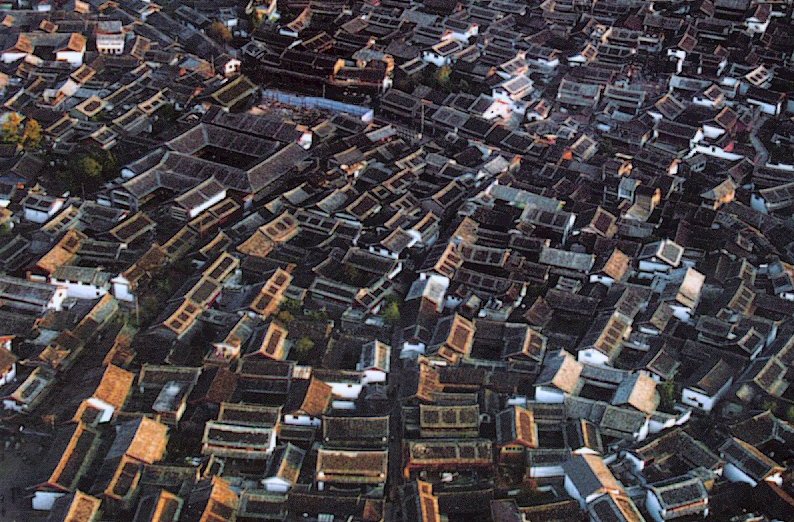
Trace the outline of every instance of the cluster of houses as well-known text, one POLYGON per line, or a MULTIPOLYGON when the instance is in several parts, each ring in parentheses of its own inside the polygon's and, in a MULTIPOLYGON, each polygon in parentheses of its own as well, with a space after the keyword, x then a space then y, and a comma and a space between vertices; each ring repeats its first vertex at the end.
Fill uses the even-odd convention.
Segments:
POLYGON ((791 0, 606 1, 290 0, 279 1, 13 0, 0 3, 0 439, 9 455, 21 446, 38 448, 35 458, 21 463, 12 517, 48 516, 52 521, 469 521, 789 520, 794 512, 794 78, 794 7, 791 0), (90 158, 102 171, 96 187, 63 188, 73 158, 90 158))

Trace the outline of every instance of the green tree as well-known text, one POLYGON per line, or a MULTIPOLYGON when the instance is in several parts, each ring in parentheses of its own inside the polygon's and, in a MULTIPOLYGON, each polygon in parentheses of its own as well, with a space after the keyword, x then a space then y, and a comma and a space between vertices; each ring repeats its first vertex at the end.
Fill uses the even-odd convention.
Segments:
POLYGON ((102 171, 102 165, 95 159, 88 155, 82 155, 76 162, 74 166, 75 174, 78 178, 84 180, 86 179, 95 180, 101 177, 102 171))
POLYGON ((286 298, 281 302, 280 307, 282 311, 286 311, 293 315, 301 312, 302 306, 299 300, 290 298, 286 298))
POLYGON ((108 180, 118 177, 119 173, 119 165, 115 156, 112 152, 98 148, 91 156, 101 165, 103 179, 108 180))
POLYGON ((303 362, 311 353, 315 346, 314 342, 310 337, 304 336, 298 340, 295 344, 293 348, 293 352, 296 360, 303 362))
POLYGON ((33 149, 38 148, 41 143, 42 137, 42 131, 41 126, 37 120, 33 119, 28 119, 24 127, 20 141, 25 148, 33 149))
POLYGON ((786 415, 787 420, 791 423, 794 423, 794 406, 790 406, 787 410, 786 415))
POLYGON ((90 155, 85 153, 83 154, 71 156, 67 162, 64 181, 69 184, 70 188, 75 191, 79 191, 92 190, 99 187, 102 181, 102 164, 90 155))
POLYGON ((294 318, 293 314, 286 310, 281 310, 277 315, 277 319, 283 323, 285 324, 289 324, 290 322, 294 320, 294 318))
POLYGON ((368 281, 368 277, 363 271, 356 267, 351 265, 345 265, 343 268, 343 272, 346 278, 346 283, 353 286, 360 287, 365 286, 368 281))
POLYGON ((764 400, 762 403, 762 409, 767 410, 768 410, 774 414, 776 414, 778 407, 777 403, 773 400, 769 399, 768 400, 764 400))
POLYGON ((179 113, 176 109, 173 104, 167 103, 162 106, 157 112, 157 116, 162 119, 170 123, 172 123, 179 117, 179 113))
POLYGON ((325 310, 313 310, 308 313, 308 318, 317 321, 324 321, 328 319, 328 312, 325 310))
POLYGON ((2 132, 2 138, 5 143, 20 143, 22 138, 20 132, 20 128, 23 120, 23 116, 15 112, 8 114, 8 115, 0 128, 0 132, 2 132))
POLYGON ((220 43, 226 44, 230 42, 233 36, 230 30, 222 21, 216 21, 211 24, 207 30, 207 34, 212 38, 220 43))
POLYGON ((445 65, 437 70, 435 74, 435 79, 439 86, 446 88, 450 84, 452 71, 452 67, 445 65))
POLYGON ((677 397, 676 396, 676 391, 675 382, 672 380, 667 380, 657 386, 660 396, 660 410, 669 413, 673 412, 677 397))
POLYGON ((399 305, 396 301, 392 301, 387 303, 384 307, 383 313, 383 317, 386 322, 393 325, 399 322, 401 315, 399 305))

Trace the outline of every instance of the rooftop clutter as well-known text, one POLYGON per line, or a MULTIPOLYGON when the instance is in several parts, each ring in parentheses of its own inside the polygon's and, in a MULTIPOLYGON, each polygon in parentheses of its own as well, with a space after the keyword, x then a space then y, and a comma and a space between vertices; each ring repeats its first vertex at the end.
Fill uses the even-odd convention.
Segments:
POLYGON ((3 12, 0 57, 0 230, 6 239, 0 247, 0 386, 3 436, 36 456, 19 464, 18 483, 30 493, 7 509, 20 519, 40 510, 55 520, 221 520, 694 520, 786 520, 794 508, 792 497, 794 280, 792 153, 794 101, 790 2, 708 0, 701 2, 463 1, 300 2, 88 2, 23 2, 3 12))

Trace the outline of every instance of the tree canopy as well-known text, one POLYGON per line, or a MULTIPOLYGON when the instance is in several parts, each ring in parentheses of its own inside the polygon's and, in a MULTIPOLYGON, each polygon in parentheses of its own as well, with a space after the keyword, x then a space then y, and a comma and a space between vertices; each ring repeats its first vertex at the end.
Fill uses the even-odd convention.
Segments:
POLYGON ((217 41, 224 44, 229 43, 232 39, 233 36, 230 30, 222 21, 216 21, 211 24, 207 30, 207 34, 212 38, 217 41))

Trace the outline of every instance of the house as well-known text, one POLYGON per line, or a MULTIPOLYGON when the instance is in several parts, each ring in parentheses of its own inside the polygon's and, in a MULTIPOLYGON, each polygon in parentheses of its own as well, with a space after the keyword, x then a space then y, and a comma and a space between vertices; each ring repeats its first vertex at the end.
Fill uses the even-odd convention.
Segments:
POLYGON ((659 395, 656 389, 656 382, 650 377, 643 373, 634 373, 621 381, 612 399, 611 403, 616 406, 630 406, 637 410, 651 415, 657 408, 659 404, 659 395))
POLYGON ((366 384, 378 382, 385 382, 390 370, 391 347, 377 340, 373 340, 363 345, 360 358, 355 369, 365 373, 362 383, 366 384))
POLYGON ((683 388, 681 399, 683 403, 700 409, 707 412, 711 411, 733 382, 734 376, 734 369, 730 363, 720 358, 716 360, 706 360, 690 378, 688 384, 683 388))
POLYGON ((47 277, 52 275, 55 270, 65 265, 69 265, 73 262, 77 260, 79 251, 82 245, 83 241, 87 239, 86 235, 74 229, 69 229, 48 252, 43 255, 29 271, 29 279, 41 282, 45 282, 47 277))
POLYGON ((451 64, 455 55, 464 49, 464 44, 455 39, 448 39, 440 42, 434 45, 429 49, 422 52, 422 57, 423 61, 430 63, 438 67, 443 67, 451 64))
POLYGON ((78 299, 95 299, 104 296, 110 291, 112 274, 107 272, 103 272, 100 268, 93 268, 63 265, 56 268, 50 276, 49 283, 58 287, 62 287, 66 289, 66 296, 78 299))
POLYGON ((201 479, 190 489, 183 507, 183 516, 196 520, 216 520, 220 522, 232 522, 236 519, 236 515, 239 505, 239 497, 226 480, 217 476, 201 479))
POLYGON ((604 462, 602 456, 591 454, 572 454, 569 460, 562 465, 565 473, 564 484, 566 492, 573 498, 578 501, 582 509, 599 497, 611 494, 619 495, 623 493, 622 488, 604 462))
POLYGON ((312 378, 308 380, 292 384, 287 402, 284 407, 284 423, 302 426, 319 426, 321 422, 321 417, 329 406, 332 398, 332 387, 319 379, 312 378))
POLYGON ((261 483, 268 492, 281 493, 285 493, 298 483, 299 476, 306 452, 290 443, 286 443, 288 444, 276 447, 269 457, 267 468, 261 483))
POLYGON ((198 382, 201 372, 201 368, 170 365, 158 365, 146 363, 142 367, 139 372, 137 386, 138 390, 142 393, 153 393, 156 397, 168 383, 180 383, 192 388, 198 382))
POLYGON ((646 497, 646 507, 655 521, 659 522, 684 517, 691 517, 696 516, 706 518, 709 514, 709 494, 700 477, 682 476, 684 477, 675 477, 649 486, 646 497))
POLYGON ((60 287, 45 283, 34 282, 7 276, 0 276, 0 297, 3 301, 5 307, 24 313, 41 315, 48 310, 61 311, 63 302, 67 296, 67 292, 65 288, 60 287))
POLYGON ((160 245, 155 243, 135 262, 126 270, 122 272, 111 280, 113 287, 113 295, 121 301, 132 302, 136 301, 136 293, 140 286, 151 280, 162 269, 166 266, 167 262, 166 252, 160 245))
POLYGON ((3 405, 4 409, 19 412, 33 411, 47 397, 54 387, 55 382, 55 372, 44 366, 38 366, 20 383, 8 395, 3 397, 3 405))
POLYGON ((78 522, 92 522, 99 519, 102 500, 77 489, 74 493, 62 496, 55 501, 49 515, 48 519, 78 522))
POLYGON ((237 74, 239 74, 243 63, 238 59, 227 54, 223 54, 214 61, 215 66, 225 77, 231 77, 237 74))
POLYGON ((388 444, 389 436, 389 416, 370 416, 364 417, 353 415, 323 416, 322 423, 323 434, 322 438, 324 446, 330 448, 351 449, 382 448, 388 444))
POLYGON ((71 67, 76 68, 82 65, 87 43, 87 38, 78 32, 72 33, 23 32, 18 34, 14 44, 0 53, 0 59, 5 63, 11 63, 29 56, 34 56, 35 52, 43 53, 56 61, 68 63, 71 67))
POLYGON ((116 435, 101 465, 95 489, 103 491, 103 496, 106 503, 106 509, 110 507, 130 507, 138 490, 139 480, 146 465, 159 461, 165 454, 167 442, 167 426, 145 417, 135 420, 126 421, 115 426, 116 435))
POLYGON ((473 438, 471 439, 420 440, 411 440, 407 442, 407 456, 404 469, 404 476, 407 478, 424 470, 432 470, 450 472, 457 470, 488 469, 493 465, 493 457, 492 442, 487 439, 473 438))
POLYGON ((83 401, 72 419, 77 421, 101 423, 110 421, 114 414, 122 409, 131 393, 133 385, 135 374, 111 364, 106 369, 99 384, 91 396, 83 401))
POLYGON ((146 236, 156 228, 156 223, 148 216, 142 212, 137 212, 126 219, 108 231, 110 235, 124 245, 129 246, 146 236))
POLYGON ((731 179, 729 178, 701 194, 705 205, 716 210, 721 206, 734 200, 737 188, 736 183, 731 179))
POLYGON ((707 470, 715 475, 723 474, 724 461, 715 454, 702 442, 694 438, 682 428, 677 427, 663 432, 641 445, 635 446, 626 452, 626 459, 635 471, 647 477, 659 477, 665 479, 680 475, 681 470, 692 471, 700 469, 707 470))
POLYGON ((643 516, 631 498, 624 494, 609 493, 609 494, 600 496, 588 504, 587 509, 588 515, 593 522, 619 521, 632 522, 641 522, 645 520, 643 516))
POLYGON ((227 194, 226 188, 213 177, 211 177, 180 195, 174 199, 174 204, 172 208, 172 215, 178 219, 188 221, 226 198, 227 194))
POLYGON ((102 54, 120 55, 124 52, 125 42, 125 36, 122 29, 122 22, 117 20, 110 20, 108 21, 101 21, 97 24, 95 32, 97 51, 102 54))
POLYGON ((598 282, 607 286, 611 286, 616 283, 621 283, 628 277, 632 270, 633 259, 617 248, 615 248, 608 257, 601 256, 597 261, 596 264, 590 272, 590 283, 598 282))
POLYGON ((623 349, 623 342, 628 338, 632 328, 631 320, 617 311, 612 313, 603 313, 596 317, 580 342, 578 347, 577 359, 581 362, 598 365, 612 365, 623 349))
POLYGON ((754 487, 761 481, 769 481, 780 486, 782 482, 782 474, 784 468, 745 441, 736 437, 731 437, 722 444, 719 449, 720 456, 725 460, 724 477, 733 482, 742 482, 747 483, 754 487))
POLYGON ((16 363, 18 359, 16 355, 11 352, 10 347, 10 341, 6 341, 0 348, 0 386, 3 386, 14 381, 16 377, 16 363))
POLYGON ((28 194, 22 201, 23 213, 24 219, 36 223, 41 224, 46 222, 58 213, 66 201, 62 198, 45 195, 28 194))
POLYGON ((327 484, 330 488, 336 485, 345 487, 358 486, 381 486, 385 484, 388 465, 388 450, 343 450, 327 449, 322 447, 318 450, 315 477, 318 489, 322 492, 327 484))
POLYGON ((567 395, 573 394, 581 384, 579 380, 583 367, 582 363, 578 362, 572 355, 565 351, 560 351, 553 354, 547 354, 540 374, 535 382, 535 398, 538 402, 547 403, 562 403, 567 395))
POLYGON ((36 487, 32 500, 33 509, 39 511, 48 511, 52 509, 56 501, 67 494, 75 492, 79 481, 85 476, 94 460, 97 458, 101 439, 98 431, 92 427, 81 423, 77 423, 71 426, 61 438, 63 442, 58 441, 61 452, 60 458, 46 481, 36 487))
POLYGON ((500 452, 500 461, 505 460, 509 461, 514 454, 523 455, 524 448, 538 448, 538 427, 535 421, 533 411, 519 406, 514 406, 500 412, 496 418, 496 442, 500 452))
POLYGON ((511 361, 515 361, 541 363, 543 359, 547 346, 548 339, 538 331, 526 325, 511 323, 505 323, 502 329, 498 323, 489 325, 492 333, 501 335, 492 335, 485 339, 488 329, 483 328, 485 321, 478 320, 475 324, 479 326, 475 335, 475 346, 479 345, 481 341, 487 343, 503 344, 502 358, 511 361))
POLYGON ((544 209, 533 205, 525 207, 521 217, 521 221, 536 228, 540 234, 551 239, 555 239, 564 243, 573 229, 576 217, 573 213, 544 209))
POLYGON ((751 204, 752 208, 760 212, 767 213, 787 209, 794 203, 794 182, 792 183, 786 183, 762 189, 755 193, 751 197, 751 204))
POLYGON ((467 358, 471 352, 475 333, 475 324, 459 314, 455 314, 443 318, 436 323, 435 330, 428 344, 428 348, 427 353, 435 355, 454 364, 464 358, 467 358))
POLYGON ((142 497, 134 516, 134 520, 152 520, 158 520, 158 518, 168 520, 168 516, 173 513, 175 518, 180 514, 184 501, 182 498, 164 489, 160 489, 159 491, 142 497))
POLYGON ((202 441, 202 454, 232 459, 261 460, 266 460, 276 445, 276 434, 277 424, 271 425, 264 423, 252 424, 248 423, 242 424, 234 422, 219 420, 221 421, 208 421, 205 425, 202 441))
POLYGON ((746 100, 748 104, 758 107, 764 113, 772 116, 776 116, 780 115, 785 104, 786 94, 750 85, 746 94, 746 100))
POLYGON ((673 241, 668 239, 651 243, 644 245, 638 257, 639 263, 640 278, 648 278, 658 274, 669 274, 672 268, 677 268, 681 263, 684 251, 684 249, 673 241))
POLYGON ((562 80, 559 86, 556 99, 559 103, 573 107, 588 108, 593 108, 599 102, 603 88, 599 85, 576 81, 567 79, 562 80))
POLYGON ((479 436, 480 420, 480 409, 478 405, 460 405, 442 406, 419 404, 419 421, 420 435, 423 439, 440 438, 458 438, 475 437, 479 436))
POLYGON ((595 262, 595 257, 590 254, 573 252, 565 250, 547 247, 543 247, 539 259, 539 263, 551 266, 553 271, 555 269, 560 269, 566 272, 575 272, 586 273, 591 270, 595 262))
POLYGON ((673 315, 681 321, 690 321, 700 300, 705 280, 705 275, 690 267, 683 273, 683 277, 679 280, 677 274, 666 283, 662 292, 662 300, 670 305, 673 315))

